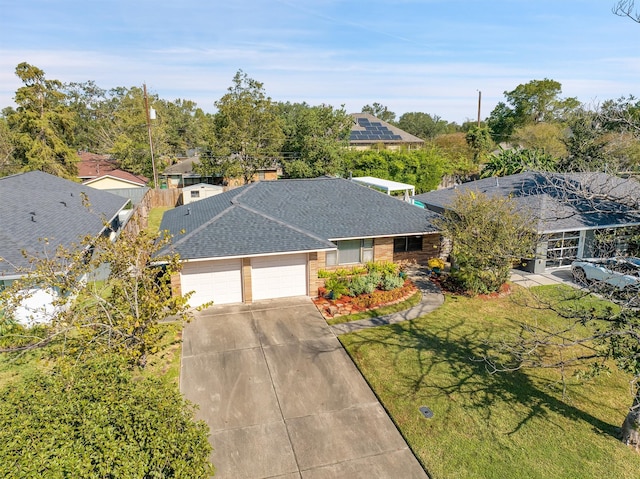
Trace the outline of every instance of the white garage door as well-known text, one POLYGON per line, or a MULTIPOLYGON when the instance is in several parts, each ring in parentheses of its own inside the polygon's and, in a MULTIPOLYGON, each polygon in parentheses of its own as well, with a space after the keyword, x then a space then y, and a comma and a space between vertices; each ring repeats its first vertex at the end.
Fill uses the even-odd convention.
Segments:
POLYGON ((307 254, 301 254, 252 258, 251 262, 252 270, 251 274, 252 278, 253 300, 267 299, 307 295, 307 254))
POLYGON ((181 273, 181 288, 184 293, 195 291, 189 300, 190 306, 196 307, 211 301, 215 304, 225 304, 242 302, 242 287, 241 260, 218 260, 184 264, 181 273))

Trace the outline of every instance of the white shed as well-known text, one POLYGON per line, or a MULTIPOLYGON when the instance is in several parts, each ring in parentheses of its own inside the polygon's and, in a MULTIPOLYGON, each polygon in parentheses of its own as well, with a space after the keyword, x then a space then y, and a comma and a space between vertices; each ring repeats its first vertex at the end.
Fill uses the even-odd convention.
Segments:
POLYGON ((182 203, 186 205, 187 204, 222 193, 223 191, 223 186, 217 185, 212 185, 203 183, 199 183, 182 188, 182 203))

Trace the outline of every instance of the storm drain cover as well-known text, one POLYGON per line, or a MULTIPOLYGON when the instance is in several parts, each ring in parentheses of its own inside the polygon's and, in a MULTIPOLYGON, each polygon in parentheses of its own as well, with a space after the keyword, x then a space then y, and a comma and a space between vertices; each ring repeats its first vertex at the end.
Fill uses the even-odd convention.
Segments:
POLYGON ((433 411, 429 409, 429 408, 425 406, 421 406, 419 409, 419 410, 424 417, 428 419, 433 417, 434 415, 433 411))

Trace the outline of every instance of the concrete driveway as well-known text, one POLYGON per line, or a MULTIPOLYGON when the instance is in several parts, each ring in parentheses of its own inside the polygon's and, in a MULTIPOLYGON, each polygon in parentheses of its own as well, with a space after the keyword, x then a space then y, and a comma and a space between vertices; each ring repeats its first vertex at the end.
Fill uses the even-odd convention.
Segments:
POLYGON ((185 328, 181 377, 181 389, 187 398, 199 405, 198 418, 207 421, 211 430, 210 442, 214 448, 211 459, 216 468, 215 477, 223 479, 302 478, 306 479, 337 478, 423 478, 427 476, 363 378, 311 301, 306 298, 259 302, 251 305, 215 306, 197 314, 196 319, 185 328))

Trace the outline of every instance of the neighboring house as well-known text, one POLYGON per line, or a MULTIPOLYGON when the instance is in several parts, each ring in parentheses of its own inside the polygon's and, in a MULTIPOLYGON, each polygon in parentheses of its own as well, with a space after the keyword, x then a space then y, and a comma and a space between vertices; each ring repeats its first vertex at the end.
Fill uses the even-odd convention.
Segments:
POLYGON ((526 172, 520 174, 482 179, 453 187, 429 192, 413 197, 432 211, 441 213, 453 204, 456 195, 470 191, 513 198, 525 213, 533 215, 536 221, 535 228, 540 237, 537 247, 535 258, 525 261, 523 268, 529 271, 540 273, 546 269, 567 266, 576 258, 606 256, 627 251, 627 238, 640 226, 638 206, 640 199, 640 185, 636 180, 620 178, 600 173, 548 173, 526 172))
POLYGON ((293 296, 315 296, 324 280, 318 278, 318 270, 350 267, 370 261, 424 261, 439 254, 440 236, 431 222, 438 215, 345 179, 323 177, 323 178, 252 183, 200 201, 165 212, 160 228, 174 235, 172 249, 179 254, 183 262, 183 270, 174 279, 174 291, 185 293, 195 291, 189 302, 194 307, 212 301, 217 304, 234 303, 293 296))
POLYGON ((188 186, 182 189, 182 204, 184 205, 220 194, 224 191, 224 187, 220 185, 213 185, 202 183, 188 186))
MULTIPOLYGON (((236 179, 224 178, 220 176, 204 176, 196 171, 200 160, 198 156, 183 158, 178 158, 175 163, 167 167, 160 175, 160 183, 166 184, 168 188, 182 188, 201 183, 216 185, 238 186, 242 183, 242 179, 236 179)), ((257 172, 253 179, 255 181, 270 181, 278 179, 280 172, 280 167, 275 164, 269 167, 261 169, 257 172)))
POLYGON ((135 204, 139 203, 148 189, 146 185, 149 181, 147 177, 132 174, 117 167, 117 162, 107 155, 100 155, 82 151, 78 153, 80 160, 78 164, 78 176, 84 184, 96 189, 109 191, 114 194, 127 198, 135 204))
POLYGON ((403 148, 410 149, 421 148, 424 144, 424 140, 408 133, 388 123, 378 119, 369 113, 351 113, 354 121, 350 134, 349 143, 350 147, 357 150, 363 150, 377 148, 381 145, 390 150, 395 150, 403 148))
MULTIPOLYGON (((58 246, 69 248, 78 243, 86 236, 116 235, 122 225, 121 214, 128 200, 124 198, 39 171, 33 171, 0 178, 0 289, 4 288, 23 275, 31 266, 23 251, 30 255, 41 256, 54 252, 58 246)), ((18 319, 26 321, 31 314, 35 320, 42 319, 44 310, 49 311, 53 292, 37 291, 34 295, 25 302, 18 319)))

